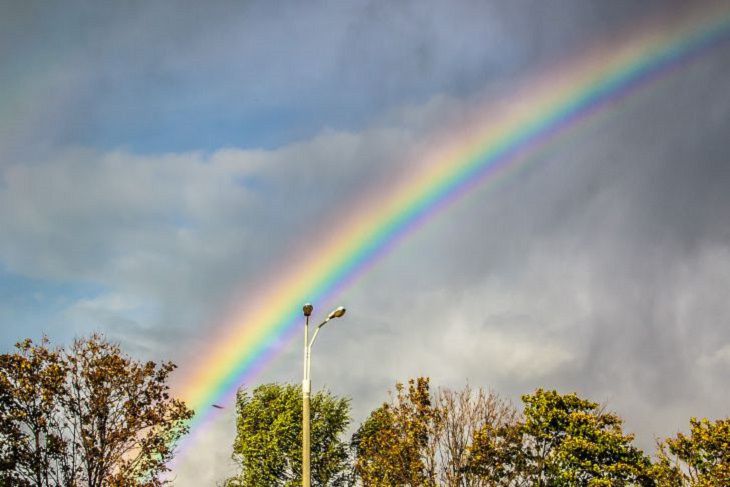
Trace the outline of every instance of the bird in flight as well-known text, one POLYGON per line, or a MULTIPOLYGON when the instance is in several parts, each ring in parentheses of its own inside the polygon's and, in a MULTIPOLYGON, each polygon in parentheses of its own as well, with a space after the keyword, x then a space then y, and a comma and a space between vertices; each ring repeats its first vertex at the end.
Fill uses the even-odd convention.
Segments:
POLYGON ((217 409, 224 409, 224 407, 217 404, 212 404, 212 408, 213 407, 217 409))

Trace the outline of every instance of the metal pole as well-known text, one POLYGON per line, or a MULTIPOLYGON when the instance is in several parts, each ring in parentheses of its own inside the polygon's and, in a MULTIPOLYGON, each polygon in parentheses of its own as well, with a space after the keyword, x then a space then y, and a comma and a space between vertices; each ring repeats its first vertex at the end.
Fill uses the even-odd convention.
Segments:
POLYGON ((304 364, 302 388, 303 405, 302 442, 302 483, 303 487, 311 487, 310 449, 310 400, 311 384, 309 375, 310 367, 310 348, 308 332, 309 316, 306 316, 304 335, 304 364))
POLYGON ((302 394, 303 405, 302 408, 302 483, 303 487, 311 487, 311 424, 310 420, 311 370, 311 349, 318 335, 320 328, 326 324, 329 320, 343 316, 345 312, 345 307, 339 307, 331 312, 329 315, 322 323, 318 325, 310 342, 309 339, 309 317, 314 307, 308 303, 303 306, 303 312, 306 318, 305 322, 304 339, 304 358, 303 371, 302 394))

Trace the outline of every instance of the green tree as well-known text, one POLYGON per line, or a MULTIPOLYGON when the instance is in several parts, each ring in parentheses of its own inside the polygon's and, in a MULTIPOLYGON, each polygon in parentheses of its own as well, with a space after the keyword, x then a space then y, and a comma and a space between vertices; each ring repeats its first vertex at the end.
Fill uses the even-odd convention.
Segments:
MULTIPOLYGON (((237 434, 233 447, 233 458, 241 465, 241 471, 237 476, 227 480, 226 485, 231 487, 288 486, 301 485, 302 440, 302 397, 300 387, 289 384, 268 384, 259 386, 250 393, 244 390, 240 391, 237 398, 237 434)), ((350 476, 348 445, 340 439, 350 422, 350 403, 348 399, 336 397, 326 391, 319 391, 311 397, 312 486, 345 486, 350 476)))
POLYGON ((167 381, 175 366, 171 363, 138 362, 123 354, 117 345, 109 343, 98 334, 86 339, 78 340, 68 349, 51 349, 46 338, 38 345, 29 340, 16 344, 16 352, 0 355, 0 437, 3 445, 0 449, 0 484, 46 486, 158 486, 164 483, 160 478, 173 454, 175 443, 188 429, 187 422, 193 414, 181 401, 170 397, 167 381))
POLYGON ((524 410, 522 420, 515 424, 496 429, 482 431, 472 446, 472 461, 469 467, 485 475, 492 476, 496 485, 582 486, 654 485, 649 476, 650 461, 643 452, 632 445, 633 435, 623 433, 621 417, 602 411, 598 404, 581 398, 574 394, 562 395, 556 392, 539 389, 533 394, 523 396, 524 410), (506 475, 510 483, 504 483, 506 475))
POLYGON ((690 422, 690 435, 678 434, 673 438, 669 438, 659 442, 658 448, 657 459, 653 468, 653 473, 658 485, 669 486, 717 487, 730 485, 730 419, 726 419, 714 421, 692 418, 690 422))

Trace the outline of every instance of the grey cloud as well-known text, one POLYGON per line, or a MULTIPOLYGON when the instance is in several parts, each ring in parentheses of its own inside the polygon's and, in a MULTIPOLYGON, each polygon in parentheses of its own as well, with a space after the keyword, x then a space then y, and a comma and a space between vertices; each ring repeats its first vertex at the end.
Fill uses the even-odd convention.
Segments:
MULTIPOLYGON (((723 48, 683 71, 644 90, 581 128, 579 139, 573 137, 548 154, 541 153, 531 169, 497 186, 474 192, 403 244, 340 300, 351 307, 346 321, 322 337, 315 361, 315 375, 319 383, 354 396, 357 418, 386 398, 384 391, 396 380, 419 374, 431 375, 437 384, 458 386, 467 379, 473 384, 493 385, 517 402, 519 395, 541 385, 576 391, 604 402, 627 418, 628 427, 639 433, 638 442, 651 452, 654 436, 671 434, 684 426, 690 415, 725 416, 728 397, 722 377, 727 371, 728 322, 730 315, 724 296, 728 287, 730 182, 726 134, 730 120, 726 90, 728 48, 723 48)), ((295 345, 267 377, 295 381, 299 349, 295 345)))
MULTIPOLYGON (((297 27, 299 6, 282 13, 260 2, 216 25, 228 7, 181 11, 168 17, 166 8, 132 8, 121 15, 93 11, 89 14, 106 20, 89 35, 94 40, 110 25, 109 43, 95 50, 84 47, 66 68, 93 64, 94 56, 125 62, 100 68, 99 79, 66 78, 69 93, 94 85, 89 104, 101 86, 132 96, 137 88, 123 83, 123 70, 138 71, 139 79, 156 78, 162 85, 201 65, 213 72, 230 58, 223 46, 240 43, 243 55, 285 88, 289 81, 290 55, 316 56, 320 43, 331 42, 292 97, 299 97, 332 80, 347 92, 342 96, 386 100, 366 129, 316 129, 318 135, 268 151, 233 149, 151 156, 49 145, 43 152, 3 158, 0 169, 0 262, 15 273, 60 282, 94 281, 103 288, 98 295, 77 299, 60 319, 82 331, 96 325, 141 355, 179 360, 184 375, 228 308, 280 262, 318 245, 322 221, 337 222, 348 203, 372 187, 384 187, 416 166, 432 137, 467 120, 481 101, 509 93, 509 81, 553 59, 667 3, 605 2, 536 2, 433 4, 429 13, 405 2, 396 12, 373 2, 333 11, 330 17, 303 12, 301 19, 317 21, 291 35, 296 40, 317 31, 322 36, 288 49, 268 26, 297 27), (466 45, 494 41, 484 52, 466 45), (151 48, 141 51, 135 35, 151 48), (270 52, 283 56, 266 64, 270 52)), ((690 415, 726 416, 729 396, 724 383, 730 368, 727 291, 730 284, 730 170, 727 134, 730 127, 728 48, 723 47, 595 118, 547 153, 539 152, 526 171, 473 192, 409 238, 338 300, 349 307, 347 317, 322 333, 313 361, 315 384, 353 397, 356 423, 384 398, 393 381, 419 374, 431 375, 437 385, 490 385, 517 402, 520 394, 539 386, 575 390, 601 401, 624 416, 644 447, 651 448, 653 436, 681 428, 690 415)), ((200 449, 176 469, 179 485, 200 485, 229 473, 233 423, 230 414, 204 435, 200 449)), ((258 380, 299 381, 300 344, 296 339, 258 380)), ((209 96, 225 98, 247 74, 239 65, 225 70, 230 83, 209 96)), ((23 132, 44 116, 31 113, 23 132)), ((59 103, 51 112, 63 113, 67 105, 59 103)), ((52 118, 45 131, 60 130, 52 118)))
POLYGON ((292 138, 307 139, 327 127, 349 131, 370 123, 394 104, 423 103, 439 93, 462 96, 480 92, 487 86, 512 82, 518 76, 547 68, 570 51, 610 38, 617 27, 668 10, 676 10, 683 2, 611 2, 568 0, 550 4, 533 0, 512 2, 355 2, 351 3, 247 2, 178 2, 101 4, 87 1, 69 2, 56 6, 30 2, 10 2, 3 20, 0 43, 13 48, 0 52, 0 63, 8 67, 7 89, 22 95, 22 100, 12 100, 15 123, 0 130, 0 144, 5 160, 28 158, 30 153, 68 144, 99 145, 106 148, 131 146, 142 152, 147 146, 162 152, 178 146, 209 149, 210 143, 234 144, 239 141, 250 147, 271 147, 288 143, 292 138))

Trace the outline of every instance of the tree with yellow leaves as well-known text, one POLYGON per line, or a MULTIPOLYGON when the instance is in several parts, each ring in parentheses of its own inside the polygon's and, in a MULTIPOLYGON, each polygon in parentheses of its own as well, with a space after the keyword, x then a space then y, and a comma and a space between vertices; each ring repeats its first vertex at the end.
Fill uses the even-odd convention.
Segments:
POLYGON ((674 438, 669 438, 659 442, 657 457, 653 470, 658 485, 664 486, 723 487, 730 485, 730 419, 712 420, 691 418, 690 423, 690 433, 687 435, 680 433, 674 438))
POLYGON ((438 421, 438 411, 432 406, 428 377, 409 381, 407 387, 400 383, 396 384, 396 395, 390 403, 385 403, 379 408, 372 412, 353 437, 353 445, 356 453, 355 470, 364 485, 374 487, 397 486, 436 486, 435 453, 429 446, 431 437, 438 421))

